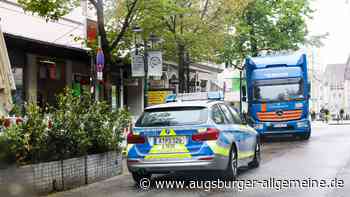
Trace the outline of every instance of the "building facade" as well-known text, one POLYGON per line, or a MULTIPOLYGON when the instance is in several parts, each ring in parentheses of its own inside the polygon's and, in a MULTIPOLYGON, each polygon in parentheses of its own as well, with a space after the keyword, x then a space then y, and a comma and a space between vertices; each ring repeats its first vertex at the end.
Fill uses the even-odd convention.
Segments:
POLYGON ((84 48, 84 44, 77 42, 75 38, 86 38, 86 24, 87 16, 83 14, 82 9, 78 8, 68 15, 56 22, 50 21, 29 13, 25 13, 20 5, 14 0, 4 0, 0 2, 0 15, 2 27, 14 76, 16 86, 16 90, 13 95, 13 99, 16 104, 21 105, 26 101, 31 102, 36 102, 40 105, 44 105, 44 103, 55 104, 55 95, 62 91, 66 87, 72 87, 78 90, 83 89, 89 83, 91 72, 91 66, 90 57, 88 51, 84 48))
MULTIPOLYGON (((51 105, 55 104, 55 95, 60 92, 66 87, 71 87, 77 92, 84 89, 91 90, 91 77, 93 73, 93 57, 90 57, 89 51, 82 42, 76 42, 77 38, 87 39, 88 35, 87 30, 89 26, 88 19, 94 20, 94 14, 88 13, 84 7, 86 7, 86 1, 82 1, 82 6, 76 9, 56 22, 50 21, 29 13, 25 13, 20 5, 14 0, 2 0, 0 3, 0 16, 10 59, 17 89, 14 93, 14 100, 16 104, 20 105, 27 101, 30 102, 36 102, 40 105, 44 105, 47 103, 51 105)), ((144 77, 133 78, 130 71, 130 65, 120 65, 111 68, 111 84, 103 84, 106 86, 115 86, 111 94, 118 98, 118 105, 128 107, 131 113, 135 116, 140 115, 144 108, 144 77)), ((189 71, 189 76, 188 83, 190 92, 208 91, 215 91, 223 89, 218 82, 217 74, 222 72, 222 65, 218 65, 210 63, 191 63, 189 71)), ((159 91, 165 91, 177 93, 179 88, 178 65, 173 62, 164 61, 161 77, 150 77, 148 81, 149 96, 150 104, 156 104, 159 91)))
MULTIPOLYGON (((162 72, 161 77, 149 77, 148 83, 148 106, 163 103, 165 98, 167 94, 174 93, 178 93, 179 87, 178 64, 174 62, 168 61, 163 61, 162 72)), ((220 85, 218 78, 218 74, 223 71, 223 65, 219 65, 211 63, 190 63, 189 82, 189 92, 197 92, 218 91, 222 91, 222 85, 220 85)), ((143 112, 144 106, 144 78, 132 78, 131 74, 127 74, 128 78, 124 80, 124 103, 129 109, 132 115, 136 118, 143 112)))
POLYGON ((345 78, 345 74, 346 64, 328 64, 325 70, 323 77, 323 93, 324 99, 322 105, 322 107, 329 109, 332 114, 338 114, 341 109, 344 109, 346 113, 349 113, 349 109, 348 94, 347 90, 350 89, 347 87, 349 83, 348 82, 345 78))

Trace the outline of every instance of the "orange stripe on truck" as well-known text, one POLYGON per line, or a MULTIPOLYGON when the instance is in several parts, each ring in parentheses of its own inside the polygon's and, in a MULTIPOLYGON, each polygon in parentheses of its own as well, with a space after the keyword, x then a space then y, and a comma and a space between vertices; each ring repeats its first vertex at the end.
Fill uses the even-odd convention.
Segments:
POLYGON ((302 114, 302 110, 290 110, 288 111, 283 111, 283 114, 281 115, 279 115, 275 112, 259 112, 258 111, 257 116, 260 121, 281 121, 296 120, 301 118, 302 114))
POLYGON ((267 111, 267 107, 266 103, 262 103, 261 108, 261 112, 266 112, 267 111))

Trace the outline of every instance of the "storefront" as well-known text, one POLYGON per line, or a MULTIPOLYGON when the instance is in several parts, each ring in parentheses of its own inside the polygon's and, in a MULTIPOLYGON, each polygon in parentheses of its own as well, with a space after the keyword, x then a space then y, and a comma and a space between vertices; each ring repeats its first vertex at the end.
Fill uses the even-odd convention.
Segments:
POLYGON ((26 38, 9 34, 5 34, 5 41, 7 45, 9 55, 16 86, 16 90, 13 95, 14 103, 21 106, 26 101, 35 102, 42 106, 46 104, 52 105, 56 104, 55 95, 63 91, 64 87, 72 87, 78 92, 83 89, 90 89, 90 77, 91 73, 90 58, 87 51, 77 48, 73 48, 26 38))

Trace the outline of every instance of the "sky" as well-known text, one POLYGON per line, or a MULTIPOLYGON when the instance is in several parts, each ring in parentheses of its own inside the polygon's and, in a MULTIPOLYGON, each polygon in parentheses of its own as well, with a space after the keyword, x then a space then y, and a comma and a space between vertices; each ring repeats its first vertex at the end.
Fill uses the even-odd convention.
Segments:
POLYGON ((317 10, 313 15, 313 19, 308 22, 308 28, 310 32, 310 35, 318 35, 323 34, 329 32, 327 39, 323 40, 324 46, 319 49, 314 50, 316 62, 324 68, 325 64, 341 63, 345 63, 350 53, 350 0, 312 0, 312 8, 317 10))

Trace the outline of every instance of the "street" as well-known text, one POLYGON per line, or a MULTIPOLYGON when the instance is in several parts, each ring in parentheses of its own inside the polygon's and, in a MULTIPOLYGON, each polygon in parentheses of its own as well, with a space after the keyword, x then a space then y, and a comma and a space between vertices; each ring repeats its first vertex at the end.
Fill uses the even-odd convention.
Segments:
MULTIPOLYGON (((203 188, 199 189, 155 189, 154 186, 147 190, 143 190, 135 186, 131 176, 126 169, 123 175, 73 190, 49 195, 54 197, 87 196, 130 197, 138 196, 142 197, 165 196, 222 196, 282 196, 319 196, 345 197, 350 191, 350 159, 350 125, 346 124, 342 125, 328 125, 318 122, 313 124, 313 128, 312 135, 309 141, 291 140, 270 140, 262 145, 262 162, 259 168, 250 170, 242 169, 238 178, 240 180, 264 180, 273 178, 287 180, 295 179, 332 180, 336 179, 344 182, 344 187, 332 188, 323 188, 319 187, 307 188, 281 188, 283 189, 257 187, 246 188, 242 191, 238 191, 237 188, 231 189, 212 189, 209 191, 203 188)), ((188 180, 189 175, 179 174, 175 175, 158 176, 152 181, 167 180, 188 180)), ((209 172, 207 176, 199 175, 194 176, 196 180, 217 180, 209 172)), ((195 180, 192 176, 191 180, 195 180)))

